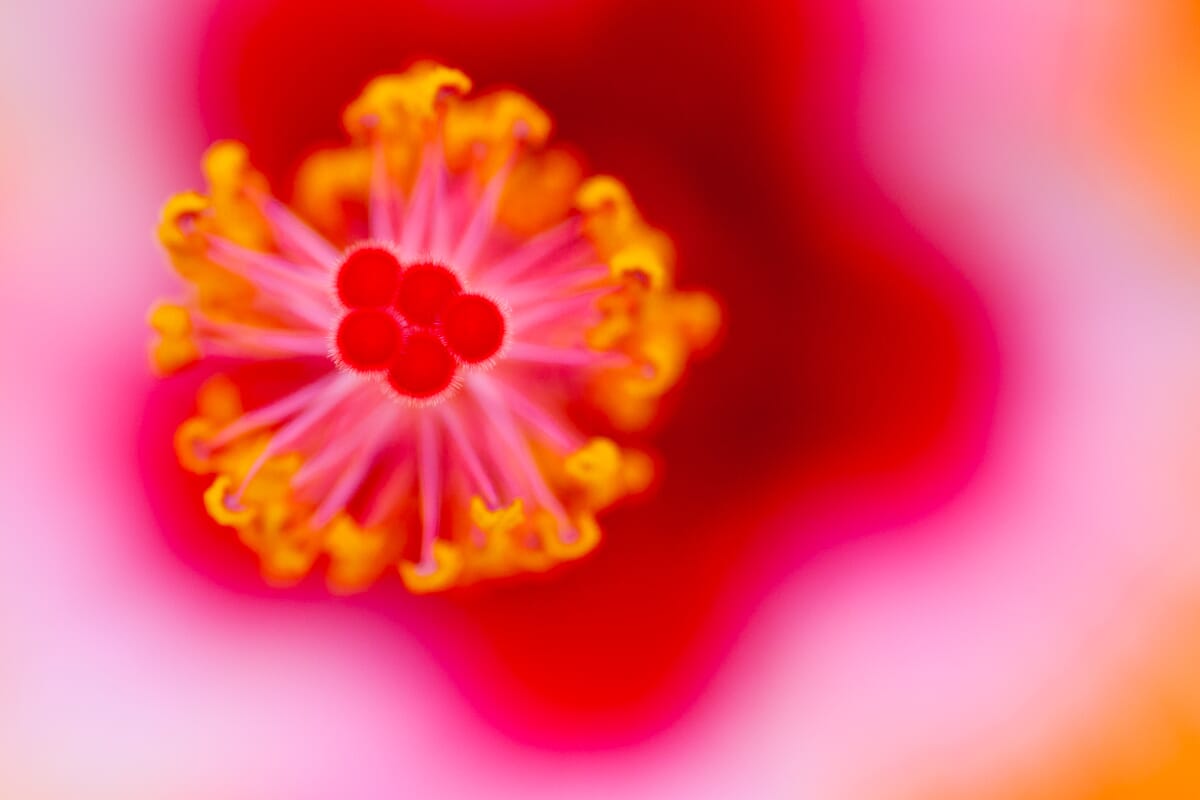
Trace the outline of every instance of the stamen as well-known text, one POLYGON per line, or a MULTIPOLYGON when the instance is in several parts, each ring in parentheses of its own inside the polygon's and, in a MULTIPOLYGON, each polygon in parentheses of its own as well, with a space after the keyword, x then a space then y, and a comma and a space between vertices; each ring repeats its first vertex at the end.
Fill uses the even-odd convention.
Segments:
POLYGON ((360 394, 346 402, 335 419, 331 420, 331 428, 327 433, 328 443, 313 457, 305 463, 292 479, 292 488, 318 497, 326 485, 345 471, 345 464, 355 455, 367 449, 362 443, 372 441, 368 434, 373 432, 372 411, 381 412, 388 409, 372 402, 370 396, 360 394))
POLYGON ((505 299, 515 308, 536 305, 593 285, 607 277, 609 273, 608 267, 591 265, 581 268, 552 273, 510 286, 505 293, 505 299))
POLYGON ((369 195, 368 224, 371 237, 378 240, 393 241, 397 239, 398 226, 396 220, 403 218, 398 212, 397 201, 401 196, 388 175, 385 150, 382 137, 377 137, 374 142, 371 181, 369 195))
POLYGON ((227 510, 234 511, 242 509, 242 499, 250 484, 265 465, 276 453, 269 444, 258 456, 248 469, 240 484, 232 494, 226 495, 223 501, 224 506, 227 510))
POLYGON ((343 468, 332 487, 313 515, 313 525, 318 528, 322 527, 330 521, 339 511, 343 509, 361 485, 377 455, 386 442, 385 437, 381 435, 384 421, 391 409, 385 408, 376 411, 363 426, 363 431, 353 439, 358 442, 366 442, 365 446, 355 447, 351 460, 343 468))
POLYGON ((333 317, 334 310, 328 297, 327 278, 319 278, 306 270, 294 269, 294 262, 244 249, 240 253, 232 249, 238 247, 232 243, 216 244, 214 238, 208 254, 213 261, 227 270, 252 282, 257 290, 252 301, 254 306, 274 316, 298 322, 300 327, 308 327, 322 330, 328 328, 333 317))
POLYGON ((208 449, 213 450, 221 448, 246 435, 278 424, 309 404, 313 399, 331 388, 338 379, 336 372, 297 390, 268 405, 245 414, 233 421, 214 436, 207 444, 208 449))
POLYGON ((507 256, 488 268, 485 274, 489 284, 496 285, 507 283, 536 265, 544 259, 556 254, 569 245, 583 241, 581 236, 582 224, 578 218, 571 218, 523 243, 507 256))
POLYGON ((434 199, 435 164, 434 153, 438 148, 435 143, 429 143, 424 149, 417 179, 411 193, 410 206, 401 226, 400 241, 400 250, 403 257, 408 258, 413 257, 425 247, 426 233, 434 199))
POLYGON ((427 575, 436 571, 437 565, 434 555, 434 544, 438 535, 441 505, 440 445, 438 441, 436 429, 431 418, 423 415, 418 421, 417 442, 418 478, 420 486, 422 534, 421 558, 418 568, 419 572, 427 575))
POLYGON ((221 524, 236 525, 245 523, 254 517, 254 510, 243 507, 238 499, 230 494, 231 480, 228 475, 219 475, 205 492, 204 496, 205 506, 214 519, 221 524))
POLYGON ((501 442, 517 465, 534 500, 557 517, 565 517, 565 511, 542 477, 527 444, 518 427, 506 402, 496 389, 490 378, 479 376, 477 383, 478 390, 473 394, 490 421, 501 442))
POLYGON ((364 523, 369 527, 377 525, 387 518, 408 498, 415 475, 415 469, 410 460, 401 460, 391 465, 391 470, 386 481, 376 491, 369 501, 364 512, 364 523))
POLYGON ((469 477, 479 491, 493 507, 498 505, 498 497, 494 484, 487 474, 476 450, 467 436, 457 410, 448 405, 443 407, 442 418, 452 443, 463 459, 469 477))
POLYGON ((612 287, 604 287, 582 292, 558 300, 554 300, 531 306, 524 310, 514 310, 512 317, 512 326, 515 332, 521 333, 530 331, 547 324, 571 321, 596 313, 596 301, 615 290, 612 287))
POLYGON ((606 363, 625 363, 629 360, 627 356, 617 353, 600 352, 581 347, 558 347, 525 342, 514 342, 506 352, 505 357, 509 360, 555 366, 593 366, 606 363))
POLYGON ((237 357, 246 357, 250 356, 284 358, 327 354, 328 346, 323 336, 313 332, 273 328, 230 322, 219 322, 197 315, 195 321, 197 331, 206 337, 209 351, 237 357))
POLYGON ((260 208, 271 226, 274 235, 282 250, 310 263, 330 270, 339 259, 339 254, 333 246, 281 203, 272 197, 259 197, 260 208))
POLYGON ((209 255, 214 261, 228 270, 252 280, 257 280, 264 277, 272 277, 300 289, 304 289, 323 294, 325 290, 323 272, 312 265, 295 262, 282 256, 252 250, 220 236, 208 233, 205 237, 209 255))
POLYGON ((447 259, 450 255, 451 238, 450 229, 450 210, 447 200, 447 184, 449 180, 442 149, 439 145, 434 152, 435 162, 432 205, 432 225, 429 248, 430 254, 437 259, 447 259))
POLYGON ((318 395, 303 411, 278 430, 271 440, 269 449, 283 453, 319 423, 332 416, 337 409, 358 386, 358 381, 349 376, 337 378, 326 390, 318 395))
POLYGON ((515 152, 496 173, 490 178, 481 195, 473 213, 465 228, 451 261, 469 275, 476 265, 476 259, 491 230, 499 200, 515 159, 515 152))
POLYGON ((239 503, 244 492, 258 472, 271 457, 287 451, 311 430, 331 416, 345 400, 355 386, 353 381, 332 384, 331 388, 320 396, 303 412, 284 425, 271 439, 247 472, 234 497, 239 503))
POLYGON ((501 392, 513 412, 544 438, 564 452, 572 452, 579 449, 582 443, 582 436, 570 430, 568 426, 520 392, 497 382, 495 386, 497 391, 501 392))

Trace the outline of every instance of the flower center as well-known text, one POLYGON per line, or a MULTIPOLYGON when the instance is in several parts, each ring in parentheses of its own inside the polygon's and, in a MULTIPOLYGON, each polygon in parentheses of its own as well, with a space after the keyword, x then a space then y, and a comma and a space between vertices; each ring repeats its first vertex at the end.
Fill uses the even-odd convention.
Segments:
POLYGON ((375 375, 386 373, 388 387, 403 398, 426 401, 442 400, 456 387, 459 374, 463 369, 487 365, 501 352, 508 328, 506 315, 492 299, 466 291, 456 274, 446 266, 430 261, 403 263, 388 247, 370 245, 349 250, 338 267, 335 286, 337 298, 345 310, 335 330, 332 358, 343 368, 356 373, 375 375))

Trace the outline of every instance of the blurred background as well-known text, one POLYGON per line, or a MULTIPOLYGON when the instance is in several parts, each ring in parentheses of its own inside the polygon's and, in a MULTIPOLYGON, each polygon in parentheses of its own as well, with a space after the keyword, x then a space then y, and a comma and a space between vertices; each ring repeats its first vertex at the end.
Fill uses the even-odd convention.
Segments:
POLYGON ((1200 6, 1190 0, 806 0, 754 3, 725 0, 185 0, 5 1, 0 22, 0 796, 16 798, 564 798, 1161 798, 1200 798, 1200 87, 1200 6), (339 139, 339 111, 369 78, 424 55, 461 67, 481 86, 515 84, 542 103, 593 170, 623 177, 647 218, 677 240, 682 286, 709 287, 724 300, 729 324, 720 349, 696 367, 649 440, 667 466, 655 495, 611 515, 603 548, 581 564, 539 579, 457 595, 411 598, 393 581, 352 597, 331 597, 318 578, 286 591, 264 587, 251 554, 203 514, 198 483, 174 464, 170 432, 189 411, 198 374, 156 382, 146 369, 144 309, 174 284, 151 232, 168 195, 200 184, 199 153, 216 138, 241 138, 282 197, 303 154, 339 139))

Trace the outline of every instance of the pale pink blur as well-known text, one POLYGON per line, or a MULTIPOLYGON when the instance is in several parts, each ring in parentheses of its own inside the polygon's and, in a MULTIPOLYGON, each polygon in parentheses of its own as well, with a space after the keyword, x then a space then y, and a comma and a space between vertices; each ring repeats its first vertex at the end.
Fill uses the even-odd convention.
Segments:
POLYGON ((808 560, 763 601, 705 694, 672 728, 627 748, 565 755, 514 743, 480 718, 418 642, 354 605, 301 603, 232 594, 190 569, 167 549, 138 483, 135 442, 150 376, 145 367, 144 309, 169 283, 150 234, 162 198, 195 182, 194 164, 206 141, 173 95, 192 76, 169 74, 178 50, 197 47, 208 3, 60 0, 0 12, 0 104, 9 109, 0 131, 0 414, 0 719, 0 795, 24 798, 214 798, 440 797, 857 798, 903 797, 935 789, 955 795, 1038 767, 1095 718, 1133 663, 1163 646, 1173 618, 1200 602, 1200 547, 1196 543, 1196 411, 1200 390, 1200 273, 1195 245, 1160 223, 1150 199, 1126 187, 1103 113, 1104 78, 1121 62, 1136 3, 996 0, 862 0, 865 62, 859 146, 891 199, 980 292, 1000 341, 1003 375, 996 423, 983 465, 959 496, 911 526, 921 535, 860 537, 808 560))

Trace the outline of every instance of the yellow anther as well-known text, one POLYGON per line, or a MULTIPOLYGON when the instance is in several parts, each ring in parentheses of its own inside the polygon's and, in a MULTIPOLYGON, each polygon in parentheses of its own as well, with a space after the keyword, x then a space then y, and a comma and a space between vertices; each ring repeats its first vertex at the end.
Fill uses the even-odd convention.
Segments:
POLYGON ((266 179, 251 166, 247 149, 243 143, 231 141, 219 141, 210 146, 204 155, 203 170, 208 183, 213 213, 213 232, 251 249, 262 250, 271 244, 270 230, 257 205, 257 198, 267 193, 269 189, 266 179))
MULTIPOLYGON (((369 147, 361 146, 321 150, 312 154, 302 162, 296 174, 293 203, 298 212, 322 232, 338 243, 346 242, 350 235, 345 217, 345 209, 348 204, 366 203, 373 169, 373 155, 369 147)), ((415 160, 412 148, 394 148, 388 151, 388 165, 391 176, 403 185, 408 184, 415 169, 415 160)))
POLYGON ((291 585, 303 578, 311 569, 320 550, 320 536, 303 521, 294 518, 294 509, 283 503, 273 503, 264 508, 260 536, 257 545, 251 545, 259 554, 261 571, 268 581, 277 585, 291 585))
POLYGON ((556 561, 576 560, 588 554, 597 547, 601 539, 601 531, 594 518, 589 514, 580 515, 574 522, 573 527, 566 531, 561 530, 559 523, 552 515, 542 512, 534 517, 534 527, 548 555, 556 561))
POLYGON ((213 466, 211 458, 204 451, 206 441, 215 434, 216 428, 211 420, 201 417, 194 417, 186 420, 177 428, 174 438, 174 450, 181 465, 186 469, 197 474, 204 474, 212 471, 213 466))
POLYGON ((258 433, 254 435, 240 438, 213 453, 212 459, 214 471, 229 475, 232 481, 239 482, 244 479, 250 469, 258 459, 264 448, 268 446, 270 438, 269 434, 258 433))
POLYGON ((372 583, 386 567, 390 552, 399 545, 400 540, 387 534, 384 530, 377 528, 363 528, 345 513, 336 515, 325 535, 324 548, 331 558, 326 583, 336 591, 351 591, 363 588, 372 583))
POLYGON ((470 80, 463 72, 429 61, 423 61, 415 64, 402 74, 381 76, 368 83, 359 97, 348 106, 343 116, 343 124, 348 133, 359 137, 373 130, 386 134, 411 132, 413 125, 425 122, 433 118, 439 101, 447 95, 468 93, 472 85, 470 80))
POLYGON ((660 396, 677 383, 684 370, 687 354, 676 339, 668 335, 651 336, 641 344, 635 355, 641 363, 637 370, 637 376, 628 381, 627 385, 630 392, 636 395, 652 397, 660 396))
POLYGON ((192 327, 190 316, 186 308, 178 304, 159 301, 152 306, 147 317, 147 322, 151 328, 165 337, 182 337, 191 333, 192 327))
MULTIPOLYGON (((246 502, 254 505, 271 502, 284 502, 290 505, 292 501, 291 492, 291 479, 299 467, 301 460, 297 453, 286 456, 278 456, 267 460, 247 484, 242 496, 246 502)), ((244 473, 239 476, 244 477, 244 473)))
POLYGON ((630 277, 643 280, 651 289, 658 290, 665 288, 667 281, 667 268, 661 255, 646 243, 639 243, 625 246, 611 257, 609 264, 614 278, 622 279, 630 277))
POLYGON ((653 461, 648 455, 637 451, 620 449, 614 442, 605 438, 595 438, 564 460, 564 471, 567 477, 576 483, 584 491, 576 499, 588 509, 594 511, 607 507, 622 497, 645 490, 653 479, 655 469, 653 461))
POLYGON ((675 257, 674 244, 663 233, 639 220, 615 246, 615 250, 609 258, 609 263, 620 278, 637 278, 640 286, 660 293, 672 286, 675 257))
POLYGON ((476 496, 471 499, 468 509, 468 515, 475 530, 471 531, 463 546, 463 553, 465 561, 465 576, 467 580, 504 575, 511 572, 511 555, 514 545, 514 533, 526 524, 523 501, 519 499, 513 501, 510 505, 493 510, 488 508, 482 498, 476 496))
POLYGON ((541 536, 536 529, 537 521, 543 512, 537 511, 530 521, 530 528, 515 540, 507 553, 510 569, 514 572, 543 572, 554 566, 556 559, 549 554, 545 547, 541 536))
POLYGON ((497 90, 456 104, 447 110, 444 135, 448 155, 456 154, 462 149, 477 143, 488 144, 506 144, 514 140, 521 140, 536 146, 544 143, 549 136, 552 125, 549 115, 525 94, 511 90, 497 90))
POLYGON ((224 425, 232 422, 242 415, 244 410, 239 389, 227 375, 215 375, 204 382, 200 387, 197 394, 197 408, 199 416, 218 425, 224 425))
POLYGON ((525 517, 523 500, 519 498, 515 499, 510 505, 495 509, 489 509, 481 498, 477 496, 472 498, 470 505, 470 515, 472 523, 482 531, 492 536, 501 537, 507 535, 525 522, 525 517))
POLYGON ((197 344, 189 337, 164 337, 152 342, 149 352, 151 367, 156 375, 167 375, 177 371, 199 360, 202 354, 197 344))
POLYGON ((479 177, 485 179, 491 176, 509 157, 518 143, 524 143, 531 147, 540 147, 549 136, 552 127, 549 115, 524 94, 510 90, 499 90, 474 98, 458 102, 448 107, 442 131, 447 164, 453 171, 461 171, 478 160, 479 177))
POLYGON ((297 509, 285 499, 278 498, 262 503, 258 508, 259 513, 257 521, 258 525, 266 536, 277 538, 285 534, 289 527, 295 527, 293 518, 297 509))
POLYGON ((203 173, 214 197, 226 198, 240 193, 248 186, 259 189, 266 189, 265 180, 253 168, 250 164, 248 149, 243 143, 229 140, 223 140, 212 143, 203 155, 202 166, 203 173))
POLYGON ((221 473, 204 493, 204 502, 206 509, 212 518, 220 524, 235 527, 239 527, 249 524, 256 516, 255 509, 247 506, 232 507, 229 503, 233 486, 230 476, 221 473))
POLYGON ((596 176, 584 181, 576 196, 576 205, 584 216, 583 230, 601 258, 607 260, 623 248, 634 242, 639 232, 645 228, 626 188, 619 181, 609 176, 596 176))
POLYGON ((679 330, 692 349, 699 349, 710 345, 720 329, 723 315, 719 303, 708 293, 697 291, 676 293, 672 298, 672 307, 679 330))
POLYGON ((624 491, 629 494, 636 494, 644 491, 649 488, 654 479, 656 471, 654 460, 646 453, 634 450, 625 450, 623 454, 621 469, 621 481, 624 491))
POLYGON ((549 115, 529 97, 519 92, 508 90, 499 90, 480 98, 476 102, 491 106, 489 116, 491 129, 495 135, 506 137, 514 137, 532 146, 542 146, 550 136, 552 125, 549 115))
POLYGON ((565 459, 564 466, 566 473, 581 484, 587 486, 607 486, 618 478, 622 460, 620 448, 611 440, 606 438, 598 437, 592 439, 565 459))
POLYGON ((573 198, 584 171, 577 158, 562 150, 551 149, 540 152, 528 154, 518 159, 508 177, 497 208, 497 221, 515 234, 522 236, 532 236, 551 227, 566 217, 572 206, 573 198))
POLYGON ((658 406, 657 398, 650 398, 631 395, 625 388, 627 381, 622 377, 622 373, 614 370, 598 375, 589 388, 590 397, 597 407, 604 412, 606 419, 616 430, 630 432, 642 430, 654 420, 658 406))
MULTIPOLYGON (((255 287, 246 279, 234 275, 212 262, 207 255, 206 234, 218 235, 252 249, 266 249, 271 243, 270 230, 258 207, 255 197, 268 191, 265 178, 250 167, 245 147, 235 142, 217 142, 205 153, 204 170, 208 184, 208 195, 188 191, 170 198, 161 214, 158 236, 179 275, 196 286, 196 306, 201 314, 215 318, 223 311, 232 319, 244 321, 258 313, 250 309, 255 287)), ((169 344, 152 357, 157 369, 164 372, 181 366, 189 355, 199 357, 183 345, 169 344)))
POLYGON ((605 351, 613 349, 619 341, 630 333, 633 329, 632 321, 628 317, 622 316, 611 316, 602 320, 595 326, 586 332, 586 342, 593 350, 605 351))
POLYGON ((576 206, 585 213, 593 213, 606 211, 615 212, 628 212, 632 210, 632 199, 626 187, 617 179, 611 176, 597 175, 586 180, 580 187, 576 196, 576 206))
POLYGON ((213 320, 225 320, 248 324, 265 324, 271 319, 252 309, 256 291, 254 285, 249 281, 210 264, 208 268, 197 271, 191 278, 196 288, 196 300, 199 311, 204 317, 213 320))
POLYGON ((185 249, 195 247, 201 239, 196 224, 200 216, 210 208, 211 204, 208 198, 196 192, 182 192, 169 198, 160 215, 160 221, 157 231, 160 242, 169 250, 185 249))
POLYGON ((279 546, 260 554, 260 568, 264 578, 268 583, 278 587, 290 586, 301 580, 309 573, 315 560, 315 554, 311 549, 296 547, 279 546))
POLYGON ((409 590, 417 594, 429 593, 444 590, 453 586, 457 583, 462 570, 463 558, 457 547, 441 539, 433 543, 433 559, 435 563, 433 570, 427 570, 423 565, 407 560, 400 562, 399 571, 402 581, 409 590))
POLYGON ((337 515, 329 525, 324 542, 325 549, 335 560, 354 561, 362 560, 376 555, 382 550, 385 538, 379 529, 362 527, 347 514, 342 513, 337 515))

